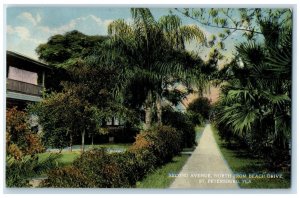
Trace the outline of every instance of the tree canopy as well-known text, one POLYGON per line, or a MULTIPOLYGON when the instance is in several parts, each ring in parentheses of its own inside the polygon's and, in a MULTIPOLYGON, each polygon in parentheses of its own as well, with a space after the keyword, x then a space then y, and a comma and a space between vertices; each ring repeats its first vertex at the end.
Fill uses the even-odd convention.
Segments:
POLYGON ((148 8, 131 8, 133 23, 127 23, 122 19, 114 21, 109 25, 108 30, 110 36, 108 53, 109 61, 114 63, 123 65, 128 72, 132 74, 129 83, 125 84, 129 88, 135 86, 131 83, 137 84, 137 89, 127 89, 128 95, 133 97, 126 101, 131 102, 138 102, 137 108, 145 108, 145 117, 146 127, 150 126, 152 118, 153 107, 155 102, 158 123, 161 124, 161 103, 163 94, 172 83, 179 82, 189 87, 193 83, 198 83, 199 86, 204 86, 203 83, 207 79, 201 73, 201 69, 204 65, 203 61, 196 55, 187 52, 185 48, 186 42, 195 41, 204 46, 206 39, 204 33, 196 25, 182 25, 181 19, 175 15, 170 15, 164 16, 156 21, 148 8), (121 61, 119 57, 122 57, 121 61))
POLYGON ((95 47, 105 40, 108 36, 89 36, 82 33, 76 30, 67 32, 63 35, 59 34, 52 36, 48 39, 47 43, 41 44, 36 48, 36 52, 38 55, 40 60, 44 61, 49 64, 67 69, 71 65, 78 59, 83 59, 87 56, 93 53, 95 47))

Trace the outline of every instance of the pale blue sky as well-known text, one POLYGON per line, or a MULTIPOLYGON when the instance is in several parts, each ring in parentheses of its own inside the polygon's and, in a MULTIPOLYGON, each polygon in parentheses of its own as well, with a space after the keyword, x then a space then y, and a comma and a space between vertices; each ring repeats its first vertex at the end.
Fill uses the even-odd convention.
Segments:
MULTIPOLYGON (((123 7, 119 8, 115 7, 70 7, 72 6, 65 7, 61 6, 57 7, 17 7, 7 7, 7 22, 6 31, 7 49, 13 51, 20 53, 33 58, 37 60, 37 56, 34 50, 39 44, 47 42, 49 37, 56 34, 62 34, 68 31, 75 30, 75 29, 85 34, 92 35, 98 34, 103 35, 107 34, 107 27, 109 23, 116 19, 122 18, 129 21, 131 17, 130 12, 130 8, 123 7)), ((156 19, 163 15, 167 15, 169 12, 169 8, 151 8, 151 11, 156 19)), ((204 59, 208 53, 209 49, 205 48, 199 49, 195 44, 191 43, 188 47, 192 50, 198 51, 204 59)), ((208 37, 209 37, 211 33, 215 33, 221 30, 205 27, 201 27, 208 37)), ((229 49, 228 53, 234 48, 234 42, 229 38, 225 46, 229 49)), ((198 24, 193 21, 185 17, 182 18, 184 24, 198 24)))

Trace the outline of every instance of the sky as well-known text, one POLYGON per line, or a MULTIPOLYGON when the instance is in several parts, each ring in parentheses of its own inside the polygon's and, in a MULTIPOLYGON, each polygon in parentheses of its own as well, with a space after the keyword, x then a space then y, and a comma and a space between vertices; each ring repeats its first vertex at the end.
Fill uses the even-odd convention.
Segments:
MULTIPOLYGON (((25 55, 34 59, 38 59, 35 49, 39 44, 47 42, 48 38, 56 34, 63 34, 74 29, 88 35, 107 35, 107 26, 114 20, 121 18, 131 22, 130 8, 126 7, 101 7, 97 6, 91 7, 51 6, 42 7, 16 6, 8 6, 6 12, 6 49, 12 51, 25 55)), ((203 59, 205 60, 210 49, 204 47, 200 48, 195 43, 191 43, 187 45, 188 50, 193 50, 200 54, 203 59)), ((164 15, 169 14, 169 8, 151 8, 152 13, 156 19, 164 15)), ((202 26, 201 29, 206 34, 207 38, 218 30, 202 26)), ((182 17, 183 24, 198 24, 186 17, 182 17)), ((226 46, 229 50, 229 52, 233 50, 234 46, 233 42, 227 42, 226 46)))

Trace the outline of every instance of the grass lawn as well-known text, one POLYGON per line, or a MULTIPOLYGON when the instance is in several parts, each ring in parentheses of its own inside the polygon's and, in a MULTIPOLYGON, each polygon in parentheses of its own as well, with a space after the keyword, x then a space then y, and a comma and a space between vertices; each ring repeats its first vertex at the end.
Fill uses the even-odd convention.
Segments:
MULTIPOLYGON (((59 166, 63 166, 70 165, 76 158, 80 156, 80 152, 76 151, 71 152, 65 151, 67 152, 62 152, 60 153, 60 157, 58 158, 58 162, 57 160, 59 166)), ((41 162, 47 158, 52 154, 54 153, 48 152, 39 154, 38 153, 39 161, 41 161, 41 162)))
POLYGON ((182 156, 177 156, 173 158, 172 162, 170 162, 157 169, 151 173, 146 176, 142 181, 138 182, 136 188, 168 188, 175 178, 174 177, 170 177, 168 176, 170 172, 176 173, 180 172, 181 169, 189 157, 189 155, 180 155, 182 156))
MULTIPOLYGON (((81 153, 79 149, 81 147, 77 145, 75 145, 72 152, 63 150, 60 154, 61 155, 58 159, 58 161, 57 161, 59 166, 63 166, 70 165, 76 158, 80 156, 81 153)), ((100 145, 86 145, 86 149, 97 148, 104 148, 112 150, 124 150, 128 149, 129 146, 131 146, 131 144, 102 144, 100 145)), ((52 154, 56 154, 53 152, 47 152, 39 154, 38 154, 40 162, 41 161, 42 161, 49 157, 51 153, 52 154)))
MULTIPOLYGON (((266 165, 268 163, 266 160, 253 158, 249 157, 247 151, 241 149, 237 150, 234 150, 227 147, 226 146, 219 136, 216 128, 212 126, 214 136, 225 159, 232 170, 234 174, 247 174, 252 173, 263 174, 274 173, 268 169, 266 165)), ((241 188, 263 188, 267 189, 272 188, 290 188, 290 174, 286 173, 283 173, 283 179, 258 178, 256 179, 252 178, 250 183, 245 183, 241 182, 239 184, 241 188)), ((236 178, 239 180, 244 180, 236 178)), ((247 180, 249 178, 244 178, 247 180)))
POLYGON ((123 143, 118 144, 112 143, 106 143, 108 144, 94 145, 89 145, 89 147, 94 148, 99 148, 114 149, 123 149, 125 150, 129 148, 132 144, 130 143, 127 144, 123 143))

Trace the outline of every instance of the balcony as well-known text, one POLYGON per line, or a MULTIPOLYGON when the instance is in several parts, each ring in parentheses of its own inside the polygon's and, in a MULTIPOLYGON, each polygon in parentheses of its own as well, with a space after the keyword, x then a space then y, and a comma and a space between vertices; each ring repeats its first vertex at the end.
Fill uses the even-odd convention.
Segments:
POLYGON ((7 90, 10 91, 26 94, 31 95, 37 96, 41 96, 42 94, 42 92, 43 86, 31 84, 28 83, 15 80, 14 80, 7 78, 7 90))

